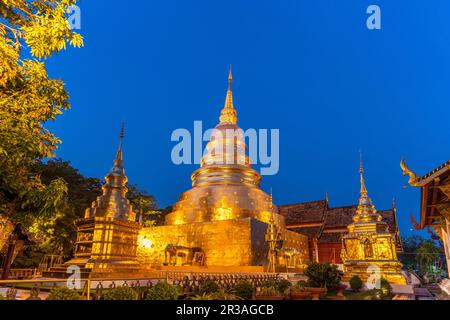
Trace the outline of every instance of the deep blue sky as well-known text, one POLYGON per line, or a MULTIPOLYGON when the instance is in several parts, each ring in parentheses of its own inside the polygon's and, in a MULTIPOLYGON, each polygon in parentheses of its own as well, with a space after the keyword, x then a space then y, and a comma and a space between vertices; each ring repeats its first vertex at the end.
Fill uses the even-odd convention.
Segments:
POLYGON ((280 170, 278 175, 263 178, 262 188, 267 191, 272 187, 276 204, 286 204, 321 199, 329 192, 331 206, 356 204, 359 188, 358 171, 359 161, 358 150, 362 149, 365 161, 367 187, 378 209, 391 208, 392 197, 396 197, 402 234, 410 233, 409 213, 419 214, 419 189, 403 188, 407 180, 401 173, 399 161, 403 155, 420 176, 449 159, 450 139, 447 122, 450 117, 450 1, 379 0, 337 1, 333 0, 289 1, 190 1, 157 0, 126 3, 118 1, 80 1, 85 47, 60 53, 48 62, 50 74, 65 81, 71 96, 72 109, 48 125, 63 142, 56 155, 72 162, 84 175, 103 177, 110 168, 117 148, 121 121, 127 123, 124 150, 125 164, 129 180, 155 196, 162 206, 174 203, 181 192, 190 187, 190 175, 198 166, 174 166, 170 159, 172 131, 177 128, 193 129, 193 120, 203 120, 206 128, 215 125, 225 97, 228 64, 233 64, 235 102, 241 128, 280 128, 280 170), (366 28, 366 7, 377 3, 382 9, 382 31, 371 31, 366 28))

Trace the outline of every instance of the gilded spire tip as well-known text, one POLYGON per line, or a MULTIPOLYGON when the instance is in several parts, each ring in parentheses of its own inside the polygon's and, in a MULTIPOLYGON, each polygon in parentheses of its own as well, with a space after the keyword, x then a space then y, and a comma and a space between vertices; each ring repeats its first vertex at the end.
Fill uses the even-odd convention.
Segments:
POLYGON ((232 90, 232 83, 233 79, 232 74, 232 69, 231 65, 230 65, 228 77, 228 87, 224 106, 221 112, 220 119, 220 123, 223 124, 236 124, 237 122, 237 118, 236 111, 234 108, 232 90))
POLYGON ((232 74, 232 65, 230 64, 229 68, 228 83, 228 90, 231 91, 232 89, 232 83, 233 79, 232 74))
POLYGON ((123 144, 124 132, 124 128, 125 126, 123 122, 122 125, 120 134, 120 138, 119 147, 117 152, 115 161, 114 162, 115 166, 122 166, 123 164, 122 148, 123 144))
POLYGON ((361 195, 367 195, 367 190, 365 185, 364 176, 364 171, 363 162, 362 153, 360 150, 360 166, 359 170, 360 176, 361 189, 360 191, 361 195))

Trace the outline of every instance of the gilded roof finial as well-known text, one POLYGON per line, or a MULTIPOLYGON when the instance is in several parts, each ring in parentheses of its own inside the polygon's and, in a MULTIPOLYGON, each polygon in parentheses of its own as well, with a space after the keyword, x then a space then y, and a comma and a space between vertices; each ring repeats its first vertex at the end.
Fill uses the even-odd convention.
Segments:
POLYGON ((220 124, 236 124, 237 122, 237 118, 236 111, 234 108, 232 92, 232 68, 230 64, 230 66, 228 78, 228 86, 225 103, 220 115, 220 124))
POLYGON ((362 156, 362 152, 360 150, 360 170, 359 168, 360 175, 360 179, 361 187, 360 192, 361 196, 367 196, 367 190, 365 185, 364 176, 364 172, 362 156))
POLYGON ((232 91, 232 80, 233 82, 232 73, 232 65, 230 64, 229 68, 228 83, 228 91, 232 91))
POLYGON ((361 185, 359 201, 356 211, 356 216, 352 219, 355 221, 361 219, 357 216, 364 216, 363 221, 364 219, 375 220, 380 220, 381 216, 377 214, 377 212, 373 204, 371 199, 368 194, 365 184, 364 175, 364 170, 361 150, 360 152, 360 170, 359 168, 360 176, 360 181, 361 185))
POLYGON ((120 136, 120 140, 119 147, 117 152, 116 157, 114 161, 115 166, 122 166, 123 164, 123 160, 122 149, 124 134, 124 123, 122 123, 122 126, 120 136))

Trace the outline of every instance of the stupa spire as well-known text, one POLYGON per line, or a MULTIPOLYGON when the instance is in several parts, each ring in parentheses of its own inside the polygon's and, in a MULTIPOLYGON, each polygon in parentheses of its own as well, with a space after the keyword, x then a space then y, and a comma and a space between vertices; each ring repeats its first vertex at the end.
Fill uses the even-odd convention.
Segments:
POLYGON ((237 116, 236 111, 234 107, 233 101, 232 88, 233 77, 232 76, 232 68, 230 64, 228 79, 228 87, 224 106, 221 112, 220 117, 220 124, 236 124, 237 122, 237 116))
POLYGON ((364 169, 363 165, 362 154, 360 150, 360 167, 359 171, 360 175, 360 196, 366 196, 367 198, 367 190, 365 185, 364 174, 364 169))
POLYGON ((379 221, 381 218, 377 212, 373 204, 371 199, 368 194, 364 178, 364 169, 362 157, 362 153, 360 151, 360 166, 359 170, 360 176, 360 194, 359 201, 356 212, 356 216, 354 217, 354 221, 362 220, 365 221, 379 221))
POLYGON ((124 134, 124 123, 122 123, 122 127, 121 129, 119 146, 114 163, 115 166, 122 166, 123 164, 123 155, 122 150, 124 134))

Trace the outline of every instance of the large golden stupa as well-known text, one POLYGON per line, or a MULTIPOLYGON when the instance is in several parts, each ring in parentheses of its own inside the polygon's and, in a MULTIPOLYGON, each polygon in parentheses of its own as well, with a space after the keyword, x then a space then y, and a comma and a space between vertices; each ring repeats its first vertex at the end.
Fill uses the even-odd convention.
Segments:
POLYGON ((243 131, 237 126, 237 115, 232 96, 232 74, 230 69, 225 104, 221 111, 218 125, 214 129, 199 168, 191 176, 192 188, 182 194, 173 208, 173 212, 167 215, 164 226, 145 228, 140 231, 139 238, 138 257, 142 264, 153 266, 189 266, 201 268, 215 268, 232 267, 236 269, 262 271, 268 268, 270 257, 275 257, 275 265, 284 270, 301 268, 308 260, 308 250, 307 237, 285 229, 284 218, 278 214, 277 207, 273 205, 271 196, 260 189, 261 175, 252 168, 250 160, 246 153, 246 146, 243 131), (267 238, 267 230, 276 230, 276 254, 270 253, 267 238), (270 223, 274 228, 267 228, 270 223))

